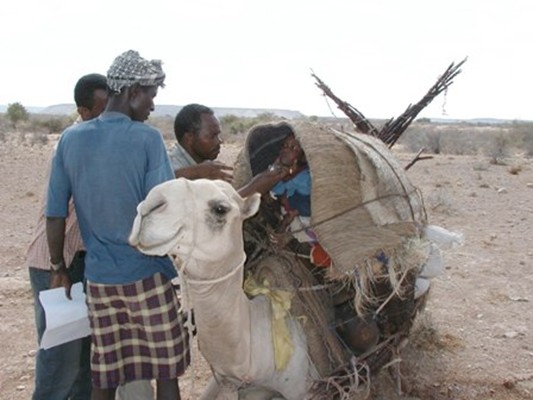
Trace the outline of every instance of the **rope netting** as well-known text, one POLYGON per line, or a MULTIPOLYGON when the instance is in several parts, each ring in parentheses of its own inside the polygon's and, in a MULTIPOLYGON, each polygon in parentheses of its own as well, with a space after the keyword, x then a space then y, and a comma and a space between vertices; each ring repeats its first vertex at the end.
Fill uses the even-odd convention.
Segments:
POLYGON ((402 340, 407 336, 417 311, 423 303, 423 298, 414 300, 414 289, 417 273, 427 258, 429 245, 421 233, 427 221, 421 194, 410 182, 389 149, 379 140, 368 135, 338 132, 327 127, 308 123, 290 123, 283 122, 252 127, 236 163, 234 174, 236 187, 241 187, 276 161, 285 140, 291 134, 295 136, 304 152, 310 179, 310 215, 305 224, 281 228, 284 208, 279 198, 265 195, 258 215, 245 222, 244 235, 247 258, 244 270, 258 282, 268 281, 271 287, 294 292, 290 313, 300 320, 308 340, 309 354, 317 373, 310 396, 314 398, 353 398, 355 392, 365 392, 372 374, 393 360, 402 340), (317 266, 313 259, 314 242, 318 242, 331 261, 328 265, 317 266), (273 244, 271 236, 281 234, 284 238, 273 244), (302 232, 312 237, 311 241, 301 240, 302 232))

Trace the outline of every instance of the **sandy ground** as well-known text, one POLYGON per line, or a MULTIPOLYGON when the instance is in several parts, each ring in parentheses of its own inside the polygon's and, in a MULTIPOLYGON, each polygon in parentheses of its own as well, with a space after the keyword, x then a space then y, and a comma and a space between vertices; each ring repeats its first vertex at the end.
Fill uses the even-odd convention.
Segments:
MULTIPOLYGON (((420 316, 409 343, 403 352, 402 374, 406 385, 403 396, 395 394, 393 381, 385 371, 374 382, 373 399, 533 399, 533 239, 533 204, 533 160, 517 157, 508 160, 507 165, 492 165, 483 157, 438 155, 433 159, 417 163, 408 173, 414 184, 423 191, 430 222, 464 234, 465 244, 446 253, 446 273, 433 281, 431 296, 426 311, 420 316)), ((47 161, 52 145, 32 146, 9 141, 0 143, 0 344, 0 399, 30 399, 33 388, 34 360, 36 346, 32 302, 24 257, 36 221, 47 161)), ((210 371, 197 351, 194 365, 181 381, 183 399, 197 399, 210 371)), ((232 161, 238 146, 229 144, 222 155, 223 160, 232 161)), ((412 154, 397 153, 398 158, 405 164, 412 158, 412 154)))

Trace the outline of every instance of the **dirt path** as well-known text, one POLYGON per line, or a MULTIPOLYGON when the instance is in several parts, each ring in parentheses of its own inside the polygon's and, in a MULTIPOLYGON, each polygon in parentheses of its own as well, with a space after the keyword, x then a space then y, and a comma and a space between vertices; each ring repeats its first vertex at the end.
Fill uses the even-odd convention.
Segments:
MULTIPOLYGON (((402 353, 402 372, 408 392, 403 396, 394 395, 395 383, 386 372, 374 384, 375 399, 529 399, 533 398, 533 231, 533 161, 521 158, 511 159, 507 166, 490 165, 485 158, 438 155, 434 159, 417 163, 408 174, 424 195, 430 222, 464 234, 465 244, 446 253, 447 274, 434 280, 428 307, 419 320, 410 342, 402 353)), ((24 264, 25 251, 30 239, 37 215, 48 156, 52 145, 34 147, 4 141, 0 146, 0 304, 0 341, 2 350, 0 356, 0 398, 20 400, 30 398, 33 387, 34 358, 36 347, 32 304, 27 271, 24 264)), ((209 374, 209 370, 196 351, 197 361, 181 382, 183 399, 196 399, 209 374)), ((228 161, 233 159, 237 145, 227 146, 222 157, 228 161)), ((405 165, 413 155, 398 153, 398 157, 405 165)))

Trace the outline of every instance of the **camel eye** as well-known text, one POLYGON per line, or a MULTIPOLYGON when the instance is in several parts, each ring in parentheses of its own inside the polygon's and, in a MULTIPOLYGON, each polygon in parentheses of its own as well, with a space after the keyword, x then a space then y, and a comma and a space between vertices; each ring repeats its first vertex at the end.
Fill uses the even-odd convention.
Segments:
POLYGON ((217 204, 213 204, 212 208, 211 208, 213 213, 217 216, 219 217, 223 216, 227 214, 229 210, 229 207, 224 204, 220 203, 215 203, 217 204))
POLYGON ((226 226, 227 220, 227 216, 231 209, 230 204, 222 200, 211 200, 208 204, 206 219, 206 223, 209 228, 214 232, 219 232, 226 226))

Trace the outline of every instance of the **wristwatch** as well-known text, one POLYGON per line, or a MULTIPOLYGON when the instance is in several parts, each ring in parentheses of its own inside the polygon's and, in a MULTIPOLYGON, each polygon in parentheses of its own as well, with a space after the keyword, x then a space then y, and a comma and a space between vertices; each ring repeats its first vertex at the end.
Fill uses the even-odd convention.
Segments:
POLYGON ((63 259, 58 263, 53 263, 50 259, 50 267, 53 272, 56 272, 63 268, 65 268, 65 264, 63 259))

